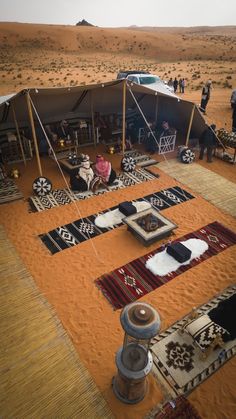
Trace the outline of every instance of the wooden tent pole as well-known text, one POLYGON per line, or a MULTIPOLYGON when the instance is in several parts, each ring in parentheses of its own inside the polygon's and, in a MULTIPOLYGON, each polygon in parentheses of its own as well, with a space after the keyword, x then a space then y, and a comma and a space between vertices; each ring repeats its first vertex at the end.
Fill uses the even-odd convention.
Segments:
POLYGON ((158 108, 158 94, 156 97, 155 112, 155 125, 157 122, 158 108))
POLYGON ((122 131, 122 153, 124 157, 125 150, 126 128, 126 80, 124 80, 123 85, 123 114, 122 131))
POLYGON ((26 165, 26 160, 25 156, 22 142, 20 133, 18 123, 16 117, 15 110, 13 102, 12 104, 13 116, 16 129, 17 135, 19 142, 22 156, 25 167, 26 165))
POLYGON ((186 142, 185 145, 188 146, 190 133, 192 125, 193 118, 195 109, 195 104, 193 104, 193 107, 191 113, 189 124, 186 138, 186 142))
POLYGON ((96 145, 96 138, 95 131, 94 116, 93 99, 93 92, 91 89, 90 94, 90 98, 91 112, 92 128, 92 132, 94 144, 94 148, 96 145))
POLYGON ((39 153, 37 140, 35 130, 34 122, 33 118, 32 109, 31 105, 29 92, 28 91, 26 95, 28 111, 30 120, 31 127, 33 138, 35 149, 37 162, 40 176, 42 176, 42 171, 40 158, 39 153))

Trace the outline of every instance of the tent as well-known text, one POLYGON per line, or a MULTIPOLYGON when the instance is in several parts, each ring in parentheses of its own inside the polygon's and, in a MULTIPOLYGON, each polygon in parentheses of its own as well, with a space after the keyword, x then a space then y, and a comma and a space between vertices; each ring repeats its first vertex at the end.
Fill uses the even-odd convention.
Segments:
MULTIPOLYGON (((171 126, 175 127, 187 143, 191 132, 192 137, 199 138, 206 126, 204 119, 199 111, 193 103, 183 99, 168 91, 164 92, 163 89, 157 90, 130 82, 125 79, 121 79, 110 82, 83 86, 79 86, 64 88, 37 88, 25 89, 16 94, 5 96, 0 99, 0 146, 2 137, 10 130, 19 130, 25 127, 34 125, 33 119, 36 120, 32 105, 37 111, 43 124, 58 122, 63 119, 89 118, 93 121, 93 117, 94 111, 104 115, 111 114, 116 114, 120 115, 122 121, 123 135, 123 145, 125 137, 125 121, 133 115, 142 112, 147 120, 155 120, 159 122, 165 119, 169 121, 171 126)), ((37 140, 34 138, 37 149, 37 140)), ((20 133, 18 137, 20 141, 20 133)))

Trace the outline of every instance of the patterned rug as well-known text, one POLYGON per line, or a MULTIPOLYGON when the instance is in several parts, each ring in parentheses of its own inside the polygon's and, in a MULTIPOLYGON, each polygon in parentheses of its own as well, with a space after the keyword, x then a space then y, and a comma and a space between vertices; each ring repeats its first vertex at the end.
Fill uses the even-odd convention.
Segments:
POLYGON ((137 150, 133 150, 125 152, 125 156, 128 157, 132 157, 137 165, 141 166, 142 167, 146 167, 155 164, 157 164, 157 162, 155 159, 149 158, 151 157, 137 150))
MULTIPOLYGON (((169 328, 155 337, 152 342, 151 351, 154 359, 153 372, 157 379, 172 396, 181 395, 185 395, 189 393, 217 370, 236 353, 236 339, 232 340, 224 344, 224 348, 217 348, 203 361, 199 355, 199 349, 193 343, 193 339, 186 333, 181 334, 178 332, 187 316, 174 324, 169 328)), ((220 302, 236 293, 236 285, 228 288, 207 303, 198 308, 198 312, 202 314, 206 314, 220 302)))
POLYGON ((23 194, 21 193, 16 185, 12 179, 7 179, 9 178, 0 181, 0 204, 9 202, 21 199, 23 198, 23 194))
POLYGON ((194 406, 183 396, 178 396, 175 400, 171 400, 167 402, 161 406, 158 406, 151 411, 148 415, 146 415, 144 419, 201 419, 201 418, 194 406))
MULTIPOLYGON (((123 224, 122 222, 111 227, 100 228, 95 225, 95 220, 98 216, 119 208, 115 206, 105 211, 77 220, 72 223, 58 227, 57 228, 39 236, 42 241, 52 254, 54 254, 65 249, 72 247, 113 229, 123 224)), ((137 201, 148 201, 156 210, 162 210, 194 198, 191 194, 176 186, 138 199, 137 201)))
POLYGON ((201 257, 194 259, 187 265, 180 266, 179 269, 164 276, 154 275, 145 265, 148 259, 157 253, 163 251, 163 246, 109 273, 104 275, 95 281, 97 286, 100 288, 104 295, 112 305, 114 309, 119 309, 143 296, 168 282, 180 274, 222 251, 236 243, 236 234, 216 221, 203 227, 199 230, 195 231, 173 241, 173 243, 193 238, 201 239, 209 245, 208 249, 201 257))
MULTIPOLYGON (((29 198, 28 201, 30 206, 31 212, 39 212, 56 207, 72 203, 72 202, 86 199, 109 192, 105 189, 100 189, 94 193, 91 191, 74 193, 69 191, 68 189, 58 189, 53 191, 49 194, 45 196, 41 197, 35 196, 29 198)), ((137 169, 131 173, 123 173, 118 175, 116 183, 109 187, 110 191, 116 190, 135 185, 146 181, 153 180, 159 177, 159 175, 152 174, 147 170, 139 168, 141 169, 137 169)))

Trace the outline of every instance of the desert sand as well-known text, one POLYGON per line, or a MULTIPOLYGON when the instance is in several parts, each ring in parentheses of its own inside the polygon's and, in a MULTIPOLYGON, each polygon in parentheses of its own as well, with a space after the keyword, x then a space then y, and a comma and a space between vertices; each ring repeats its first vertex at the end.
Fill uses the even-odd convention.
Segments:
MULTIPOLYGON (((35 158, 25 166, 16 164, 22 174, 17 183, 26 200, 1 205, 0 210, 1 223, 42 293, 55 308, 59 318, 71 339, 81 359, 118 419, 140 419, 151 409, 163 400, 163 391, 153 376, 149 376, 149 392, 141 403, 131 406, 123 404, 116 399, 112 392, 111 381, 116 371, 115 362, 115 353, 122 344, 123 332, 119 321, 120 311, 115 311, 94 284, 96 278, 158 247, 161 243, 145 248, 123 226, 52 256, 38 238, 39 235, 59 226, 108 208, 126 200, 131 200, 179 183, 156 168, 152 170, 160 174, 159 178, 151 181, 83 201, 38 213, 29 213, 26 199, 32 195, 32 182, 38 174, 35 158)), ((62 27, 58 26, 9 24, 0 24, 1 54, 1 79, 0 94, 6 94, 27 87, 68 85, 113 80, 119 68, 145 68, 166 78, 180 75, 188 79, 185 97, 199 104, 201 83, 210 78, 214 81, 214 89, 208 106, 206 120, 217 123, 217 128, 224 127, 231 129, 231 110, 229 102, 232 87, 235 83, 236 28, 207 28, 203 31, 190 29, 163 30, 149 29, 113 29, 62 27)), ((236 260, 235 245, 187 271, 142 299, 157 308, 162 320, 163 330, 197 306, 206 302, 216 294, 235 282, 236 260)), ((236 376, 236 361, 234 357, 207 380, 193 391, 188 397, 204 419, 234 418, 236 406, 235 388, 236 376)), ((236 232, 236 220, 218 209, 185 186, 196 198, 185 203, 164 210, 163 215, 177 223, 176 238, 216 220, 236 232)), ((43 173, 50 178, 55 188, 65 187, 54 162, 45 157, 42 161, 43 173)), ((215 159, 210 169, 236 183, 235 166, 215 159)), ((97 149, 86 149, 93 160, 99 151, 105 152, 101 144, 97 149)), ((120 157, 113 156, 113 167, 118 170, 120 157)), ((202 165, 209 168, 203 160, 202 165)))

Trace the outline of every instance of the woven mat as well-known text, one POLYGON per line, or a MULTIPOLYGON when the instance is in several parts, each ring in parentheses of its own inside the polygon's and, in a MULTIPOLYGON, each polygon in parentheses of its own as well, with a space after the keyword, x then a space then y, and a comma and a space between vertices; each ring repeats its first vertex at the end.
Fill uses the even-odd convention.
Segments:
POLYGON ((15 183, 12 179, 5 179, 0 181, 0 204, 9 202, 21 199, 23 198, 23 195, 19 190, 15 183))
POLYGON ((58 189, 53 191, 49 194, 45 196, 41 197, 34 196, 29 198, 28 200, 30 207, 31 212, 39 212, 56 207, 64 205, 69 204, 75 201, 83 200, 109 192, 113 191, 151 180, 153 180, 159 177, 159 175, 151 173, 147 170, 141 168, 137 169, 131 173, 123 173, 118 175, 116 183, 115 183, 109 187, 109 191, 105 189, 100 189, 93 193, 92 191, 80 192, 72 192, 67 189, 58 189))
MULTIPOLYGON (((185 395, 189 393, 211 375, 215 372, 226 362, 236 354, 236 339, 230 341, 224 344, 223 348, 226 352, 222 352, 222 348, 217 348, 204 360, 201 359, 199 349, 193 343, 193 339, 186 333, 181 334, 179 331, 184 321, 188 316, 186 316, 174 324, 169 328, 155 337, 153 340, 151 350, 154 362, 153 372, 157 379, 174 398, 177 395, 185 395), (175 352, 179 356, 173 356, 175 352), (223 353, 223 357, 218 355, 223 353)), ((236 293, 236 285, 228 288, 211 300, 198 308, 198 312, 202 314, 208 313, 212 308, 216 307, 218 303, 236 293)))
POLYGON ((0 277, 0 332, 1 340, 0 363, 0 417, 21 419, 32 418, 82 418, 101 419, 113 417, 105 401, 88 372, 81 363, 71 342, 52 308, 36 287, 31 276, 23 264, 14 248, 9 241, 2 226, 0 226, 0 258, 1 262, 0 277))
MULTIPOLYGON (((52 254, 54 254, 58 252, 69 248, 79 244, 87 240, 114 229, 123 224, 123 221, 111 227, 98 228, 95 222, 96 217, 118 208, 118 205, 105 211, 77 220, 72 223, 58 227, 46 233, 39 236, 42 241, 52 254)), ((177 186, 175 187, 163 190, 154 194, 148 195, 136 201, 147 201, 157 210, 162 210, 167 208, 184 202, 195 197, 177 186)))
POLYGON ((157 167, 183 184, 188 186, 194 191, 202 195, 202 197, 210 202, 221 210, 235 217, 236 215, 236 185, 223 177, 203 167, 196 163, 188 164, 184 164, 179 162, 175 159, 171 159, 166 162, 161 162, 157 167))
POLYGON ((147 260, 158 252, 163 251, 163 246, 109 273, 104 275, 95 281, 97 286, 100 288, 104 295, 112 305, 115 310, 123 307, 127 304, 133 302, 159 287, 170 281, 182 273, 222 251, 236 243, 236 234, 216 221, 203 227, 199 230, 195 231, 173 241, 173 243, 193 238, 204 240, 209 246, 208 250, 198 258, 193 260, 187 265, 180 266, 179 269, 164 276, 154 275, 145 265, 147 260))

